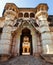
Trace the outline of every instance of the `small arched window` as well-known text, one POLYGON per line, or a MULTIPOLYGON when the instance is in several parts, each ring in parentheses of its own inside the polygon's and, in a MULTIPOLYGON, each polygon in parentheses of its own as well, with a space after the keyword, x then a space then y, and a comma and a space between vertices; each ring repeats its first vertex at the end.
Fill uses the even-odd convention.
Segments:
POLYGON ((25 17, 29 17, 29 13, 25 13, 24 16, 25 17))
POLYGON ((11 10, 16 11, 14 9, 11 10))
POLYGON ((23 17, 23 13, 19 13, 18 16, 19 17, 23 17))
POLYGON ((33 18, 35 17, 35 14, 34 13, 30 13, 30 17, 33 18))

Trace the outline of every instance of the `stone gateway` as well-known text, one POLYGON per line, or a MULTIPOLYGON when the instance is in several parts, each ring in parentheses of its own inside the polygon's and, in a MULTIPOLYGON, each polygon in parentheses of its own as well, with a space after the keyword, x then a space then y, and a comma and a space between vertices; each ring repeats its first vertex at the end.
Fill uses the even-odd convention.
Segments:
POLYGON ((48 5, 44 3, 40 3, 36 8, 19 8, 13 3, 7 3, 4 8, 4 10, 2 14, 2 17, 0 17, 0 61, 6 61, 12 58, 13 57, 20 56, 24 58, 26 57, 27 58, 31 58, 29 57, 34 58, 32 57, 33 55, 35 59, 35 57, 43 57, 45 60, 50 62, 53 63, 53 15, 48 15, 48 5))

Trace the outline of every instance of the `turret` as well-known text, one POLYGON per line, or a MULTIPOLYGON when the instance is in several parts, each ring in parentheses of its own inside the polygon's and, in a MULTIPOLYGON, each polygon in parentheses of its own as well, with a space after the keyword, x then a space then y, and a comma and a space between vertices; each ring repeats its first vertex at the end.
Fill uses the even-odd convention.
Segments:
POLYGON ((10 3, 6 4, 5 8, 3 9, 5 10, 3 14, 3 15, 5 18, 5 23, 3 27, 2 35, 1 35, 0 48, 0 55, 2 55, 2 59, 1 57, 2 61, 3 61, 7 60, 11 55, 12 43, 12 29, 14 22, 14 21, 17 17, 17 11, 18 13, 16 6, 13 4, 8 4, 10 3))
POLYGON ((41 53, 46 54, 53 54, 53 47, 52 38, 50 32, 48 21, 47 22, 48 15, 47 10, 48 12, 48 8, 47 4, 42 4, 42 3, 37 6, 36 21, 38 20, 39 25, 41 34, 41 41, 43 49, 43 52, 41 53))

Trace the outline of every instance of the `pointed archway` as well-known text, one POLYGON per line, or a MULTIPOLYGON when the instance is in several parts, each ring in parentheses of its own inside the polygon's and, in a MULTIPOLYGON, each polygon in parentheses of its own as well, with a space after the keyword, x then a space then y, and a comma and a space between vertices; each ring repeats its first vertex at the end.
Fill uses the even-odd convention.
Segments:
POLYGON ((27 27, 23 29, 22 32, 22 33, 20 37, 20 55, 32 55, 33 54, 32 41, 32 37, 31 32, 27 27))

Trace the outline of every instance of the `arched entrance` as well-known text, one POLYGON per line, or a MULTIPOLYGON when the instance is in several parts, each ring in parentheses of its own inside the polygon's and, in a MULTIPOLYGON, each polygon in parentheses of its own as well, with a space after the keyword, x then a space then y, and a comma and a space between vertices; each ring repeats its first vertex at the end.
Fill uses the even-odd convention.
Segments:
POLYGON ((33 54, 32 41, 32 37, 31 32, 28 28, 24 28, 22 31, 22 33, 20 37, 20 55, 32 55, 33 54))

